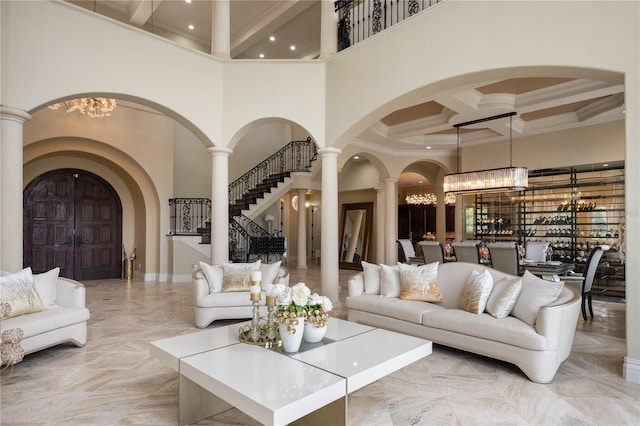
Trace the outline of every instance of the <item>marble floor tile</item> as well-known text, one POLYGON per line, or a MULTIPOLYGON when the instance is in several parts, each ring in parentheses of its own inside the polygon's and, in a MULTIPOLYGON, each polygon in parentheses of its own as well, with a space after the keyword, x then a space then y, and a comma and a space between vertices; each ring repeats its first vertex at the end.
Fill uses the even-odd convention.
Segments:
MULTIPOLYGON (((626 382, 621 376, 625 345, 625 304, 604 300, 594 300, 596 319, 578 322, 572 353, 551 383, 546 385, 533 383, 516 367, 510 364, 434 344, 432 355, 400 370, 351 394, 348 399, 348 425, 573 425, 640 425, 640 385, 626 382)), ((0 421, 2 425, 172 425, 178 424, 178 375, 149 354, 149 341, 195 332, 191 283, 98 280, 85 282, 91 318, 88 323, 88 343, 82 348, 61 345, 29 355, 12 370, 2 371, 0 382, 0 421)), ((257 425, 254 420, 234 408, 202 421, 198 425, 257 425)), ((305 282, 313 291, 321 292, 318 265, 310 264, 307 270, 290 269, 290 283, 305 282)), ((355 271, 341 270, 339 274, 340 292, 332 316, 346 319, 347 280, 355 271)), ((234 322, 215 322, 211 327, 234 322)))

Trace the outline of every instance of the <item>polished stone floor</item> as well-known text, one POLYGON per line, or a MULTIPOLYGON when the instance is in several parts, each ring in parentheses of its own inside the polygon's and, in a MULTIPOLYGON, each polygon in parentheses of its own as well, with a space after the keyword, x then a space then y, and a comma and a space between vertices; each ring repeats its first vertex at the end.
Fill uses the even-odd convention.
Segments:
MULTIPOLYGON (((574 425, 607 425, 640 424, 640 385, 626 382, 621 376, 625 345, 625 304, 608 301, 594 301, 596 319, 585 322, 580 318, 572 352, 550 385, 531 383, 516 367, 505 363, 436 345, 431 355, 348 396, 349 425, 574 425)), ((91 312, 88 341, 84 348, 60 346, 29 355, 12 370, 2 371, 0 425, 102 425, 131 424, 148 425, 177 424, 178 384, 176 373, 149 355, 148 342, 158 339, 197 331, 193 322, 191 283, 179 283, 103 280, 86 282, 88 307, 91 312)), ((254 424, 253 420, 233 409, 198 424, 254 424)), ((306 271, 291 270, 291 284, 302 281, 317 289, 319 272, 314 264, 306 271)), ((341 298, 344 302, 347 278, 355 272, 340 270, 341 298)), ((344 309, 339 302, 332 315, 345 318, 344 309)))

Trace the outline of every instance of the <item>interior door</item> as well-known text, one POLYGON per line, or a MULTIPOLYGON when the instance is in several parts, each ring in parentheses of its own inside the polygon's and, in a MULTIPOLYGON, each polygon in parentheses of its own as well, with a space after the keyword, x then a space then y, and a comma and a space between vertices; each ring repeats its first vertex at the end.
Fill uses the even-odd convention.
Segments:
POLYGON ((120 201, 115 191, 108 183, 96 175, 84 171, 64 169, 48 173, 36 178, 24 191, 24 265, 32 267, 34 273, 44 272, 57 266, 61 268, 60 275, 79 280, 110 278, 117 278, 121 276, 122 218, 120 201))

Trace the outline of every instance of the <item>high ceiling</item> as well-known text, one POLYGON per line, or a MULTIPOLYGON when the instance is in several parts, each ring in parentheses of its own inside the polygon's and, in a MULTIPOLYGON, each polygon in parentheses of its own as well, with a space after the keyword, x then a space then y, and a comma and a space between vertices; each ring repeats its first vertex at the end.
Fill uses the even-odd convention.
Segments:
MULTIPOLYGON (((457 141, 455 124, 515 111, 512 129, 514 138, 617 120, 624 118, 624 85, 592 80, 540 77, 533 76, 481 82, 441 93, 394 112, 382 118, 358 137, 358 142, 381 151, 414 153, 419 150, 448 151, 455 149, 457 141)), ((230 0, 231 57, 235 59, 260 59, 261 54, 267 59, 312 59, 318 57, 320 50, 320 0, 230 0)), ((193 0, 189 3, 183 0, 72 0, 72 2, 88 9, 203 51, 211 51, 211 0, 193 0)), ((509 118, 461 128, 461 139, 465 145, 491 142, 509 137, 509 118)))

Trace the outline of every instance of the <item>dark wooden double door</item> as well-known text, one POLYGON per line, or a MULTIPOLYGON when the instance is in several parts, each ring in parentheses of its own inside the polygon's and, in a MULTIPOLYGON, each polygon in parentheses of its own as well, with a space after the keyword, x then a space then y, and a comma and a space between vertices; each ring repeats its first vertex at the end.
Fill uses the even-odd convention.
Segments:
POLYGON ((60 275, 78 280, 84 280, 122 277, 122 213, 121 202, 114 189, 104 179, 85 171, 64 169, 54 171, 41 175, 28 185, 23 194, 24 207, 23 231, 23 260, 25 267, 30 266, 34 273, 41 273, 60 266, 60 275))

